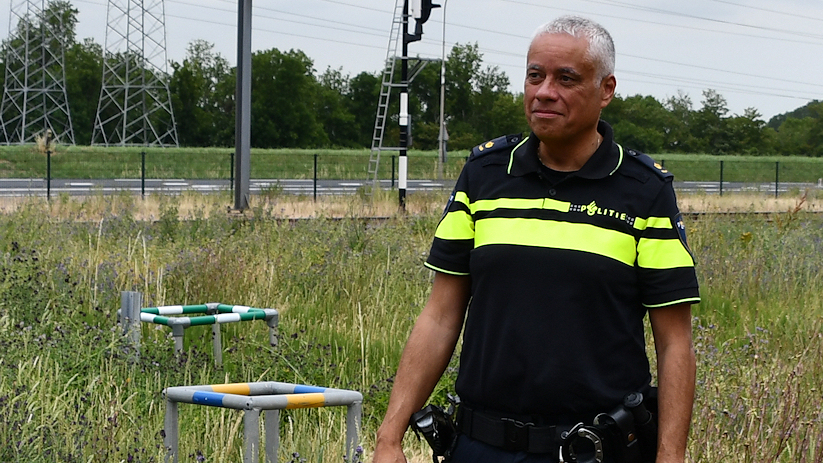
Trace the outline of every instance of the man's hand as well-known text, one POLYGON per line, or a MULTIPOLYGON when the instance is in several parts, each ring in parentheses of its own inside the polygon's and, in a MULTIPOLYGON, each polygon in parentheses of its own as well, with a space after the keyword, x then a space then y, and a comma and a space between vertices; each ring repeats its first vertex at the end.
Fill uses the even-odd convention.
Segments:
POLYGON ((407 428, 411 415, 422 408, 448 364, 462 329, 465 314, 470 295, 470 279, 466 276, 458 276, 437 272, 435 276, 432 291, 426 305, 417 320, 401 357, 384 420, 377 432, 377 439, 373 463, 406 463, 402 449, 402 440, 407 428))
POLYGON ((402 450, 401 442, 389 443, 386 439, 382 440, 378 438, 373 456, 373 463, 408 463, 402 450))

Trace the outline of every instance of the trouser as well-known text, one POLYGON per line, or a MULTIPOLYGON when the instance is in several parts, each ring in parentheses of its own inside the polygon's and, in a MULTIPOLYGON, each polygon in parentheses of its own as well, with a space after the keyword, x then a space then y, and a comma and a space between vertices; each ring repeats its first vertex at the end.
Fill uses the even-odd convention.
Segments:
POLYGON ((521 451, 508 451, 499 447, 489 445, 461 434, 458 439, 458 441, 451 458, 450 463, 559 463, 559 455, 552 453, 529 453, 521 451))

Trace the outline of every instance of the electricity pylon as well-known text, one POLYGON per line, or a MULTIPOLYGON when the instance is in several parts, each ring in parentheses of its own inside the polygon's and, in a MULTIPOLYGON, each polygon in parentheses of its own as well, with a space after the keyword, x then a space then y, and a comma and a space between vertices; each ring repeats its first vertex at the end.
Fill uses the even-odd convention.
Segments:
POLYGON ((45 137, 48 130, 55 141, 65 144, 75 144, 66 90, 64 62, 65 36, 60 34, 64 30, 62 19, 50 2, 43 0, 13 0, 10 4, 10 35, 6 43, 4 60, 6 67, 2 102, 0 106, 0 119, 2 123, 2 137, 0 144, 23 144, 36 142, 38 137, 45 137))
POLYGON ((93 131, 92 144, 110 146, 140 145, 149 146, 178 146, 176 127, 171 104, 166 59, 164 0, 109 0, 108 5, 102 86, 93 131))

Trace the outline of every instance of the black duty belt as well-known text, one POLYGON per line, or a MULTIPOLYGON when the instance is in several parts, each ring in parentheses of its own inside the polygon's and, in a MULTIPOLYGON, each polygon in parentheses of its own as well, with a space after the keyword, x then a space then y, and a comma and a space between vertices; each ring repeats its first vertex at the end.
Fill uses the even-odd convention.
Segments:
POLYGON ((562 432, 569 430, 574 424, 568 426, 552 425, 540 425, 511 418, 503 417, 476 410, 461 404, 457 414, 457 428, 459 432, 471 438, 496 447, 502 448, 508 451, 519 451, 531 453, 558 453, 562 432))

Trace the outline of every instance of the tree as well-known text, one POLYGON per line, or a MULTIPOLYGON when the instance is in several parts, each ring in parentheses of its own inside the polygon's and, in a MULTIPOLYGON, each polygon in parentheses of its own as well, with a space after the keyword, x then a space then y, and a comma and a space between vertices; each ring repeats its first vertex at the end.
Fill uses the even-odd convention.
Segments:
POLYGON ((346 101, 348 111, 352 116, 357 127, 357 146, 371 146, 377 103, 379 96, 381 81, 376 75, 366 72, 362 72, 349 80, 349 90, 346 101))
POLYGON ((729 142, 729 151, 734 154, 760 155, 769 154, 774 150, 767 141, 764 131, 766 124, 761 118, 763 116, 754 108, 747 108, 742 115, 736 115, 728 119, 726 123, 727 127, 729 142))
POLYGON ((228 108, 220 102, 225 100, 225 95, 220 95, 220 90, 226 89, 220 83, 227 80, 231 71, 227 60, 214 51, 214 45, 204 40, 196 40, 189 43, 183 63, 171 62, 173 71, 169 85, 172 96, 172 104, 175 111, 179 144, 187 146, 203 146, 224 145, 218 137, 227 122, 233 130, 233 108, 228 108))
POLYGON ((703 90, 703 96, 702 107, 698 112, 694 114, 694 123, 691 128, 693 136, 699 140, 699 146, 700 150, 712 154, 729 154, 731 150, 729 133, 726 122, 726 117, 728 113, 727 102, 723 96, 711 89, 703 90))
POLYGON ((341 70, 328 68, 319 78, 319 85, 316 111, 320 122, 332 146, 357 146, 358 128, 353 115, 349 112, 346 95, 350 92, 348 76, 343 75, 341 70))
POLYGON ((777 132, 776 143, 776 148, 779 153, 783 155, 795 155, 808 156, 812 154, 812 145, 810 144, 811 134, 815 124, 815 119, 812 117, 796 118, 792 117, 786 119, 780 126, 777 132))
POLYGON ((101 79, 103 68, 103 55, 102 46, 90 38, 86 38, 82 43, 75 43, 67 49, 65 54, 66 86, 67 97, 71 105, 72 121, 76 141, 83 144, 91 142, 94 121, 97 109, 97 97, 100 93, 102 84, 101 79))
POLYGON ((699 151, 700 141, 692 134, 692 127, 694 123, 694 112, 691 98, 686 94, 679 91, 677 96, 669 97, 663 105, 672 115, 672 125, 667 129, 664 144, 664 151, 686 153, 699 151))
POLYGON ((654 97, 648 96, 635 95, 625 99, 615 98, 607 108, 608 112, 604 110, 604 119, 612 122, 616 141, 620 143, 647 153, 658 153, 663 151, 666 144, 666 136, 677 123, 675 117, 658 101, 654 97))
POLYGON ((314 76, 313 62, 301 51, 290 50, 284 53, 274 49, 254 53, 252 57, 252 145, 263 148, 282 147, 305 147, 328 146, 329 138, 324 131, 317 113, 317 82, 314 76))

